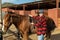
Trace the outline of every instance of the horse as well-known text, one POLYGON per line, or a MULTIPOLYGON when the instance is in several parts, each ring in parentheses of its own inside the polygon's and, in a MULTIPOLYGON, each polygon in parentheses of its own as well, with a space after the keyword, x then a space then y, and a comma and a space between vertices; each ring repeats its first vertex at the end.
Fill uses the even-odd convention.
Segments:
POLYGON ((47 39, 46 40, 50 39, 51 37, 51 32, 54 31, 55 27, 56 29, 56 25, 53 19, 47 16, 46 17, 47 22, 46 20, 47 27, 46 25, 47 30, 46 35, 47 39))
POLYGON ((3 19, 3 24, 2 31, 6 33, 10 26, 10 25, 14 24, 18 30, 18 31, 22 36, 23 37, 22 40, 28 40, 28 34, 30 26, 31 26, 29 21, 29 17, 26 15, 19 15, 12 12, 8 12, 7 15, 6 13, 3 19))

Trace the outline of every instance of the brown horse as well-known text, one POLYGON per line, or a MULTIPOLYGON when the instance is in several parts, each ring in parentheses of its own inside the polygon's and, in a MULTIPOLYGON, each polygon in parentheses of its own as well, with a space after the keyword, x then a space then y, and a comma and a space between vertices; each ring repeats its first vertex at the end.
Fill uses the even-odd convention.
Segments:
POLYGON ((2 31, 5 32, 7 31, 11 24, 14 24, 18 30, 19 32, 19 34, 20 32, 23 37, 22 40, 28 40, 28 34, 30 25, 29 18, 27 15, 21 15, 15 14, 11 12, 10 11, 8 15, 8 13, 6 14, 5 15, 3 19, 3 24, 2 31))

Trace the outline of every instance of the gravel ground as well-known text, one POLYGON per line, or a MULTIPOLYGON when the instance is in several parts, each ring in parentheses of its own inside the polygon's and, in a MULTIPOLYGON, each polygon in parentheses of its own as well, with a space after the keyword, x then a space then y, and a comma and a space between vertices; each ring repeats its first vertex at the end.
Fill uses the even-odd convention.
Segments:
MULTIPOLYGON (((17 38, 13 33, 13 32, 17 31, 14 25, 13 25, 8 29, 12 30, 12 33, 8 33, 4 34, 3 36, 3 40, 19 40, 17 38)), ((57 28, 52 32, 51 39, 52 40, 60 40, 60 29, 57 29, 57 28)), ((36 34, 32 34, 28 37, 32 40, 37 40, 37 35, 36 34)))

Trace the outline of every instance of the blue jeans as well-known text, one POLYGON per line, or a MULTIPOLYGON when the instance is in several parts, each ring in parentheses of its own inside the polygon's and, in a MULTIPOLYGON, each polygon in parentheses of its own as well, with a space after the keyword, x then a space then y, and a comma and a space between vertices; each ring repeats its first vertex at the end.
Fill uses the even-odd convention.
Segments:
POLYGON ((44 35, 42 34, 40 35, 38 35, 38 40, 44 40, 44 35))

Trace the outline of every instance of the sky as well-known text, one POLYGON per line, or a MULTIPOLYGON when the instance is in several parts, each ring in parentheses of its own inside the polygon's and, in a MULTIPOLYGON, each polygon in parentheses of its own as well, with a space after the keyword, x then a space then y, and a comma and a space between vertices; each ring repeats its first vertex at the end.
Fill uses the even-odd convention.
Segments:
POLYGON ((2 3, 8 2, 16 4, 28 3, 29 2, 34 2, 34 0, 2 0, 2 3))
MULTIPOLYGON (((30 2, 34 2, 35 0, 2 0, 2 3, 8 2, 16 4, 21 4, 30 2)), ((40 0, 37 0, 38 1, 40 0)))

